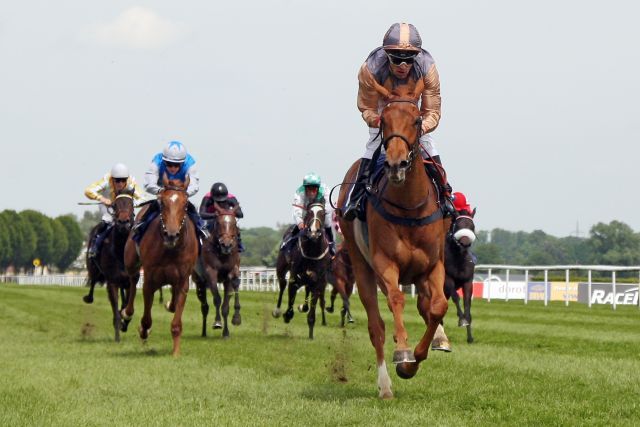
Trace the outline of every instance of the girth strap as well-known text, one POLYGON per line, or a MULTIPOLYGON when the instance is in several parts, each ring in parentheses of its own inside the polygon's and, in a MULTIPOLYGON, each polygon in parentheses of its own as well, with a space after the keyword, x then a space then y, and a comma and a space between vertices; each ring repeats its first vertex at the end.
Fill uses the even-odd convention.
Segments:
POLYGON ((369 192, 368 198, 376 212, 389 222, 396 224, 413 227, 428 225, 444 217, 442 209, 440 207, 430 215, 418 218, 408 218, 394 215, 386 211, 382 205, 382 200, 369 192))

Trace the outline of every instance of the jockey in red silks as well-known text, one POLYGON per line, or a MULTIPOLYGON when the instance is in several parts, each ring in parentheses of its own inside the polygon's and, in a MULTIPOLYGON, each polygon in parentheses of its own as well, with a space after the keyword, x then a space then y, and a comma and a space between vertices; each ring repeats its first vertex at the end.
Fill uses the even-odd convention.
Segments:
MULTIPOLYGON (((234 195, 229 193, 226 184, 219 182, 217 182, 212 185, 210 192, 205 195, 200 205, 199 212, 201 218, 206 221, 215 219, 216 216, 219 211, 233 211, 237 219, 245 217, 237 199, 234 195)), ((238 248, 239 252, 244 252, 245 249, 241 240, 240 229, 238 226, 238 248)))

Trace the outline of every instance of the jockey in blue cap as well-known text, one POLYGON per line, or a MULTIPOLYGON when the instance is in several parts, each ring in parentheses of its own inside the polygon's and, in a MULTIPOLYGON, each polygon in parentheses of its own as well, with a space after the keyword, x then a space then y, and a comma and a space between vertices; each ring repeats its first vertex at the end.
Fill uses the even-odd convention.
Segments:
MULTIPOLYGON (((162 189, 162 180, 165 173, 169 180, 178 180, 184 182, 189 178, 189 184, 186 190, 188 197, 195 195, 199 189, 199 179, 195 165, 196 161, 187 151, 186 147, 180 141, 171 141, 165 147, 161 153, 157 153, 153 158, 151 164, 145 174, 144 179, 144 188, 149 194, 157 195, 162 189)), ((159 206, 157 202, 153 202, 134 226, 134 238, 139 241, 150 222, 156 217, 159 210, 159 206)), ((202 237, 206 238, 209 235, 194 205, 190 201, 187 205, 187 213, 190 219, 193 221, 202 237)))

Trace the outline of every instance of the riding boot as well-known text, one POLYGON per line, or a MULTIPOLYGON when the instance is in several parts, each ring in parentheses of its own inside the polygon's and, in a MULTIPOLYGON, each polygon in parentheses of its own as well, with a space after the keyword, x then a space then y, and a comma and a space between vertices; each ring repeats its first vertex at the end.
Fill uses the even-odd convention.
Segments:
POLYGON ((299 226, 295 225, 290 226, 286 233, 285 233, 283 237, 283 241, 281 245, 281 249, 285 254, 287 258, 289 257, 293 244, 297 238, 299 230, 299 226))
POLYGON ((159 202, 153 201, 148 204, 148 208, 146 210, 139 219, 135 221, 132 230, 132 235, 134 239, 140 237, 144 232, 148 226, 149 220, 155 217, 155 213, 159 211, 159 202))
POLYGON ((239 228, 238 229, 237 241, 238 245, 238 252, 242 253, 243 252, 245 251, 245 248, 243 244, 241 236, 241 232, 239 228))
POLYGON ((87 252, 88 258, 95 258, 99 252, 102 243, 106 237, 110 228, 110 224, 105 221, 101 221, 97 229, 91 245, 87 252))
POLYGON ((331 257, 335 256, 336 252, 336 246, 333 233, 332 227, 325 227, 325 230, 329 247, 329 253, 331 257))
POLYGON ((357 217, 362 218, 361 208, 362 210, 362 199, 365 193, 370 174, 370 169, 369 167, 371 159, 361 158, 355 182, 350 191, 345 202, 345 206, 342 211, 342 217, 348 221, 352 221, 357 217))
POLYGON ((441 160, 439 155, 431 157, 435 163, 425 163, 425 168, 429 176, 434 179, 439 189, 441 202, 445 212, 445 214, 452 215, 456 213, 452 200, 452 188, 447 179, 442 166, 441 160), (439 170, 442 169, 442 174, 439 170))
POLYGON ((194 205, 190 201, 187 204, 187 214, 196 226, 197 232, 203 240, 209 239, 210 234, 207 229, 207 225, 201 218, 199 214, 194 205))

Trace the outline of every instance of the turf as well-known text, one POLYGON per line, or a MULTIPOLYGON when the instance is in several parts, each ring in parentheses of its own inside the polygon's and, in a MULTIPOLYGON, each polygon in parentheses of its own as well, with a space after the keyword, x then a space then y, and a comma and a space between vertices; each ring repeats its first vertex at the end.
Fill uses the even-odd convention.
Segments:
MULTIPOLYGON (((189 293, 185 314, 181 357, 171 357, 170 316, 156 301, 152 336, 142 344, 136 333, 142 309, 142 299, 137 299, 134 320, 120 343, 114 343, 110 309, 104 289, 97 289, 95 302, 88 306, 80 300, 86 288, 2 285, 0 289, 0 426, 119 425, 186 426, 211 425, 370 425, 639 425, 640 414, 640 309, 628 306, 594 306, 551 304, 473 301, 475 344, 466 345, 464 328, 456 328, 451 309, 447 330, 455 350, 451 353, 432 352, 413 380, 401 380, 390 365, 395 400, 383 401, 377 398, 375 358, 368 336, 365 313, 357 297, 353 298, 352 312, 357 322, 340 330, 338 314, 327 314, 328 327, 317 325, 313 342, 307 338, 306 316, 297 312, 290 325, 271 317, 275 293, 241 292, 242 326, 231 326, 231 339, 222 340, 220 331, 209 330, 207 339, 200 337, 201 317, 195 291, 189 293)), ((414 301, 408 298, 405 311, 410 340, 414 345, 425 328, 417 314, 414 301)), ((382 303, 388 333, 386 352, 389 366, 393 347, 390 333, 392 326, 386 305, 382 303)))

